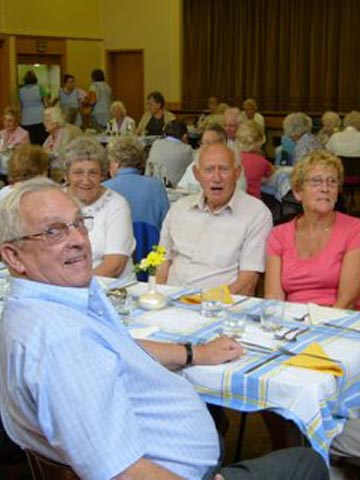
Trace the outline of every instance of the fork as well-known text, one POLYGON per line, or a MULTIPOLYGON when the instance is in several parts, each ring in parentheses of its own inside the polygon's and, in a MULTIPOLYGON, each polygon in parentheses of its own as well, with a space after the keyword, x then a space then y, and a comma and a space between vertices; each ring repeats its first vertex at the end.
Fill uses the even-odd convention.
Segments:
MULTIPOLYGON (((297 331, 295 330, 300 330, 299 327, 295 327, 288 330, 287 330, 281 334, 277 333, 274 334, 274 337, 278 340, 288 340, 287 337, 287 335, 291 333, 297 331)), ((294 341, 293 338, 295 337, 292 337, 290 341, 294 341)))
POLYGON ((294 352, 286 348, 281 346, 282 347, 278 347, 278 351, 288 356, 294 356, 299 355, 308 356, 314 358, 331 361, 333 362, 341 365, 341 361, 334 358, 329 357, 325 356, 308 353, 300 352, 294 352))

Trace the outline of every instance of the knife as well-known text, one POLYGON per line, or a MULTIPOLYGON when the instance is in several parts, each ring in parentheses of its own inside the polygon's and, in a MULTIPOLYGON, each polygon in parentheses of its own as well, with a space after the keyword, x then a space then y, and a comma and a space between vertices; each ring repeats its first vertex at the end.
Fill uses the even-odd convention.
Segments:
POLYGON ((267 363, 268 363, 282 355, 282 353, 277 353, 269 357, 263 361, 244 371, 244 374, 248 374, 253 372, 261 367, 267 363))
POLYGON ((353 328, 339 325, 336 325, 331 323, 326 322, 326 323, 322 324, 328 327, 334 328, 336 329, 343 330, 347 331, 360 333, 360 329, 353 328))

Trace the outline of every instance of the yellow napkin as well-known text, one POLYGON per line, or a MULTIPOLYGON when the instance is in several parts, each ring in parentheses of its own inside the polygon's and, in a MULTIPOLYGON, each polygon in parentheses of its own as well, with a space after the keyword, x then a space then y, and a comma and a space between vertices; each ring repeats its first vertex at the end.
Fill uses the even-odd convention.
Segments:
POLYGON ((284 362, 284 364, 299 367, 315 370, 325 373, 329 373, 339 377, 344 375, 343 369, 339 365, 328 359, 328 357, 326 353, 321 346, 317 343, 312 343, 305 348, 302 352, 284 362), (306 355, 302 355, 302 353, 312 354, 324 357, 323 359, 312 357, 306 355))
MULTIPOLYGON (((227 285, 221 285, 218 287, 208 289, 208 293, 207 298, 216 301, 221 301, 226 304, 232 304, 234 301, 232 296, 227 285)), ((192 295, 183 295, 180 300, 186 304, 201 304, 202 298, 200 293, 192 295)))

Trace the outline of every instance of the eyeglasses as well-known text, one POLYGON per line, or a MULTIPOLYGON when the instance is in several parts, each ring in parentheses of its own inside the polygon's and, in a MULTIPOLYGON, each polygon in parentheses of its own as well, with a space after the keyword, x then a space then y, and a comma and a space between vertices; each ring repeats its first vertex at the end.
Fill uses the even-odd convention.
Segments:
POLYGON ((325 184, 330 188, 335 188, 339 186, 339 180, 333 177, 329 177, 325 179, 321 177, 311 177, 304 180, 310 185, 310 187, 316 188, 321 186, 321 187, 325 184))
POLYGON ((62 241, 69 235, 71 227, 85 233, 93 228, 93 221, 94 217, 91 216, 77 217, 73 222, 69 223, 59 222, 51 225, 41 232, 22 236, 11 240, 13 242, 23 240, 29 240, 35 238, 43 238, 49 246, 58 243, 62 241))

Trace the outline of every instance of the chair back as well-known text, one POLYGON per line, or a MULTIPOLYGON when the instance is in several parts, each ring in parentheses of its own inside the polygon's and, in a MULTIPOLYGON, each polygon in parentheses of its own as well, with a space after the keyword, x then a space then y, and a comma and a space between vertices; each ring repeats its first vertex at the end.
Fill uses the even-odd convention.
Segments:
POLYGON ((81 480, 70 467, 48 459, 30 450, 26 450, 27 459, 29 464, 33 480, 81 480))
POLYGON ((342 156, 338 158, 340 158, 342 162, 344 169, 344 186, 351 185, 360 185, 360 157, 346 157, 342 156))

